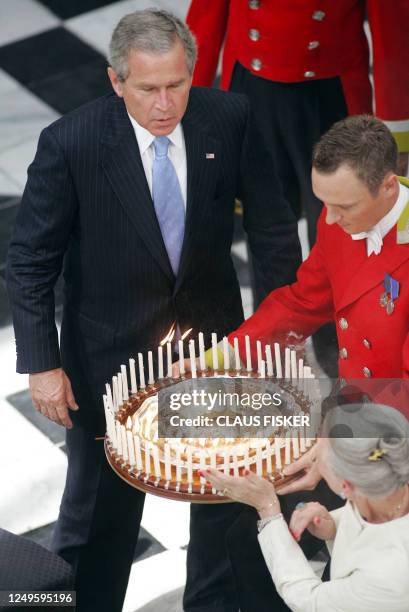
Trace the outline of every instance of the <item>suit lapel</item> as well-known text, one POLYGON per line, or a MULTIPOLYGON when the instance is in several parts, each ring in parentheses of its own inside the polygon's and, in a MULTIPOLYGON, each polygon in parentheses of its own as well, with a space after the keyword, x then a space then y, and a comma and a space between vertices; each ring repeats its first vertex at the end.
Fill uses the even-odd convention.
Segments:
POLYGON ((110 183, 120 202, 142 240, 167 277, 174 283, 175 278, 171 267, 155 212, 140 155, 139 149, 134 132, 122 100, 116 97, 110 99, 105 128, 102 140, 104 147, 102 165, 110 183))
POLYGON ((190 261, 193 257, 196 232, 205 231, 202 223, 207 206, 211 205, 220 163, 221 146, 220 141, 213 137, 206 128, 208 118, 196 104, 193 91, 191 97, 185 116, 182 121, 186 149, 187 173, 187 198, 185 232, 179 268, 176 282, 175 291, 180 286, 190 261), (215 155, 207 158, 206 154, 215 155))

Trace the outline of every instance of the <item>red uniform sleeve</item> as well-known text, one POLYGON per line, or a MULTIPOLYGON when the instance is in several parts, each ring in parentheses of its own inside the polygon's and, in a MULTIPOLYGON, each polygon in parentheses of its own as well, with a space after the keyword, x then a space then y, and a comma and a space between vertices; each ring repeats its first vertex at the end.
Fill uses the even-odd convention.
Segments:
POLYGON ((230 0, 192 0, 186 19, 187 24, 193 33, 196 39, 198 47, 198 57, 195 68, 193 81, 193 85, 204 86, 211 86, 215 78, 220 54, 226 32, 228 17, 230 0))
POLYGON ((275 341, 287 344, 296 344, 302 341, 327 322, 332 320, 334 311, 332 290, 322 254, 322 232, 326 217, 322 214, 318 227, 318 239, 308 258, 299 268, 296 282, 271 292, 262 303, 253 316, 247 320, 234 332, 229 337, 229 343, 233 345, 234 337, 238 338, 241 358, 244 362, 245 350, 245 336, 248 335, 252 341, 252 357, 256 360, 256 348, 255 341, 259 340, 264 344, 270 344, 275 341))

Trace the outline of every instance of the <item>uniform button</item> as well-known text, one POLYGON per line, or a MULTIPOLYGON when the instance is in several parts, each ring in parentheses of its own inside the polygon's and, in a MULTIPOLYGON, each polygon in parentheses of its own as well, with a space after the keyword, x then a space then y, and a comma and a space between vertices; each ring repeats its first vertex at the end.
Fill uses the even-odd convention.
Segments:
POLYGON ((313 12, 312 19, 313 19, 317 21, 321 21, 325 18, 326 14, 324 11, 318 10, 313 12))
POLYGON ((249 8, 255 10, 259 8, 260 6, 260 0, 249 0, 249 8))
POLYGON ((307 71, 304 73, 304 77, 309 78, 315 77, 316 75, 317 74, 313 71, 307 71))
POLYGON ((249 38, 253 41, 258 41, 260 37, 260 32, 256 29, 253 28, 249 30, 249 38))
POLYGON ((365 339, 363 340, 363 344, 367 349, 371 349, 371 344, 369 340, 365 339))
POLYGON ((367 367, 365 366, 362 370, 363 373, 366 378, 370 378, 372 375, 371 370, 367 367))
POLYGON ((347 382, 345 378, 340 378, 339 381, 340 387, 343 388, 347 385, 347 382))
POLYGON ((339 326, 340 326, 342 330, 344 330, 348 329, 348 323, 346 319, 345 318, 341 318, 339 321, 339 326))
POLYGON ((308 50, 313 50, 319 47, 320 44, 319 41, 310 41, 308 44, 308 50))
POLYGON ((256 71, 260 71, 262 67, 262 63, 260 59, 256 58, 255 58, 251 60, 251 65, 252 69, 256 71))
POLYGON ((348 356, 348 352, 346 348, 341 348, 339 352, 339 355, 341 359, 346 359, 348 356))

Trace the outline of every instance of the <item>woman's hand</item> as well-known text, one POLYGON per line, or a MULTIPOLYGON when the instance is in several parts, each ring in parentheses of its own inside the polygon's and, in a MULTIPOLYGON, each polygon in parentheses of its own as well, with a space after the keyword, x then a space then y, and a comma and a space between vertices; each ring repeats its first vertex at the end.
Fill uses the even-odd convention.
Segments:
POLYGON ((289 528, 297 542, 305 529, 318 538, 324 540, 329 540, 334 539, 336 531, 336 526, 334 521, 327 509, 316 501, 304 504, 300 504, 293 513, 290 521, 289 528))
POLYGON ((274 486, 272 483, 248 470, 243 471, 243 475, 238 477, 230 476, 214 469, 207 469, 199 474, 209 480, 215 488, 222 492, 231 499, 254 507, 258 512, 261 518, 266 518, 281 513, 280 504, 276 494, 274 486))
POLYGON ((316 460, 316 446, 314 446, 299 459, 292 464, 285 467, 283 471, 285 475, 290 476, 302 471, 306 473, 298 479, 285 486, 281 487, 277 494, 284 495, 291 493, 315 489, 315 488, 322 477, 319 470, 316 460))

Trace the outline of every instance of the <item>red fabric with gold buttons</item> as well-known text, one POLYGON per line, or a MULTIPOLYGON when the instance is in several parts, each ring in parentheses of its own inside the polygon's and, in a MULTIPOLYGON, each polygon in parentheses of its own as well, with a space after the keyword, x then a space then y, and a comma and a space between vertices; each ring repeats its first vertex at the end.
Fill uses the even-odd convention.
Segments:
POLYGON ((409 21, 409 0, 395 0, 391 3, 384 0, 289 0, 193 0, 186 21, 198 40, 199 54, 194 76, 194 84, 210 86, 215 76, 220 52, 225 38, 222 77, 222 88, 228 89, 236 60, 254 74, 269 80, 292 83, 341 76, 350 115, 372 111, 372 95, 369 77, 369 58, 367 42, 363 27, 366 5, 373 39, 376 114, 384 120, 405 120, 409 115, 409 81, 407 74, 409 63, 409 38, 407 29, 409 21))

